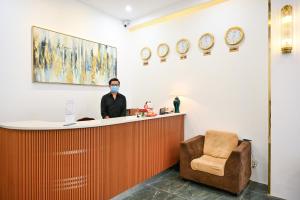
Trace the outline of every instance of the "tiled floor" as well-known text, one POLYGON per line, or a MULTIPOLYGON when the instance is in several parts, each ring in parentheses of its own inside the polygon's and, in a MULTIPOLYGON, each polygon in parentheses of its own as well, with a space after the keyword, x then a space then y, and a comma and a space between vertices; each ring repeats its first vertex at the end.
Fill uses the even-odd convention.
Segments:
POLYGON ((243 200, 262 200, 266 199, 271 200, 278 200, 278 198, 271 197, 267 195, 267 186, 265 185, 254 182, 250 182, 250 183, 247 187, 239 196, 235 196, 229 193, 192 182, 184 180, 179 177, 179 171, 175 168, 171 168, 135 187, 128 190, 113 198, 113 200, 188 200, 243 200))

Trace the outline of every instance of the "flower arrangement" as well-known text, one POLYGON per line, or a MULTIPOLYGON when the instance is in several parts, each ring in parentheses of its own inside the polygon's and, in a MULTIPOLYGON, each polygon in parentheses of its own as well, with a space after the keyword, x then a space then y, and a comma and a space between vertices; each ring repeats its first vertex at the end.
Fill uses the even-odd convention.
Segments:
POLYGON ((157 115, 157 114, 150 110, 151 109, 146 109, 145 108, 137 110, 139 111, 139 115, 142 117, 146 117, 144 116, 149 117, 153 117, 157 115))
POLYGON ((143 108, 144 109, 139 109, 139 112, 142 117, 144 117, 148 111, 147 109, 143 108))

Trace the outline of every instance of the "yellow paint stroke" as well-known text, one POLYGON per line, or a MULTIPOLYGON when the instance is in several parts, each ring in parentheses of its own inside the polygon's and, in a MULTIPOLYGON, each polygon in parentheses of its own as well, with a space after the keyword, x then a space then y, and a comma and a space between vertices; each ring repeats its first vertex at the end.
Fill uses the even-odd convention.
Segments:
POLYGON ((95 84, 96 82, 96 72, 97 62, 97 58, 98 57, 94 56, 92 58, 92 62, 91 77, 91 83, 95 84))
POLYGON ((166 22, 174 19, 192 14, 211 7, 224 2, 228 1, 230 0, 211 0, 211 1, 204 3, 188 8, 182 10, 171 14, 154 19, 140 24, 135 25, 129 28, 130 33, 131 32, 136 31, 143 28, 157 24, 166 22))

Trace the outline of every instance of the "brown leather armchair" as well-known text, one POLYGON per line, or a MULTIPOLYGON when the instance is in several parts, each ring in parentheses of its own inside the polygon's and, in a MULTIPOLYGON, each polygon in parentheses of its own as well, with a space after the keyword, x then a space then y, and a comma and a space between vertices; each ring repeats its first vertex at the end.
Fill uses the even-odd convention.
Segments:
POLYGON ((193 159, 198 158, 203 155, 203 152, 205 136, 200 135, 183 142, 181 142, 180 153, 180 176, 185 179, 191 180, 197 182, 214 187, 231 192, 231 193, 238 194, 246 187, 249 181, 251 174, 251 143, 246 141, 238 141, 238 146, 232 151, 227 160, 225 164, 224 171, 224 176, 219 176, 200 171, 191 169, 191 162, 193 159))

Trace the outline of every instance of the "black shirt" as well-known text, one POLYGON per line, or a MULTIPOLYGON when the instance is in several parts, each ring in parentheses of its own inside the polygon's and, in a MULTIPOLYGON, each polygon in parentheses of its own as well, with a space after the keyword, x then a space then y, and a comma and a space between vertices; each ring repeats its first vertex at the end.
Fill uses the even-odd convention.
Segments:
POLYGON ((119 93, 117 93, 116 99, 114 99, 112 94, 111 93, 107 93, 109 94, 104 95, 101 100, 101 112, 102 118, 106 118, 104 117, 108 116, 111 118, 117 117, 126 116, 126 97, 123 95, 119 93))

